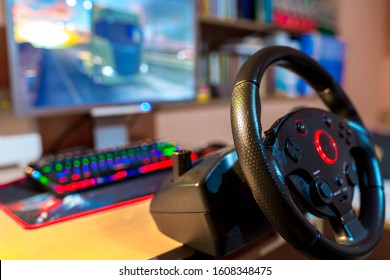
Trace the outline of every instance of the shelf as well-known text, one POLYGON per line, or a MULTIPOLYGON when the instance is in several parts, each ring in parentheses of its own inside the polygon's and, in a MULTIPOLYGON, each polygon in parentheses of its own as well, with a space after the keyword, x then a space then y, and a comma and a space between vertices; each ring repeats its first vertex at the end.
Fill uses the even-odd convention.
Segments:
POLYGON ((289 33, 293 36, 297 36, 305 32, 304 31, 295 29, 284 28, 277 26, 273 25, 265 24, 259 21, 244 19, 236 18, 238 19, 220 18, 213 17, 207 16, 199 16, 198 19, 202 42, 203 41, 207 42, 210 49, 214 49, 221 43, 225 41, 233 38, 237 38, 249 35, 254 33, 258 34, 262 36, 278 31, 285 31, 289 33))
MULTIPOLYGON (((164 110, 179 110, 185 108, 192 108, 210 106, 225 106, 229 105, 231 101, 230 97, 226 97, 222 98, 213 98, 209 101, 205 102, 199 102, 195 100, 193 101, 189 101, 173 103, 163 103, 155 105, 155 109, 159 111, 164 110)), ((320 104, 321 102, 320 98, 316 95, 312 95, 308 96, 284 97, 262 97, 261 100, 262 103, 271 105, 272 104, 286 105, 291 104, 295 104, 308 105, 317 100, 320 104)))
POLYGON ((301 34, 306 31, 290 28, 285 28, 275 25, 269 24, 265 24, 259 21, 252 20, 239 18, 234 19, 224 18, 220 18, 209 16, 198 16, 198 20, 203 26, 207 26, 217 28, 225 28, 231 30, 233 29, 244 30, 252 32, 256 32, 262 34, 267 34, 274 31, 280 31, 282 30, 297 35, 301 34))

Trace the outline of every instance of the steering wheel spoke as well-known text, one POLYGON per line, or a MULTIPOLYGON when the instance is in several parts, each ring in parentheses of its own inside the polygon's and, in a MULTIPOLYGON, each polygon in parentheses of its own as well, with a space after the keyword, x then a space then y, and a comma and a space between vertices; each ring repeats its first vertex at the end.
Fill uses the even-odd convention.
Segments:
POLYGON ((351 210, 339 217, 330 219, 330 222, 334 230, 337 243, 342 244, 352 244, 364 240, 368 233, 367 229, 362 225, 362 223, 356 215, 354 211, 351 210))
POLYGON ((343 133, 344 133, 351 149, 358 148, 366 147, 371 145, 370 137, 368 133, 362 125, 358 123, 352 121, 348 121, 344 123, 343 133))

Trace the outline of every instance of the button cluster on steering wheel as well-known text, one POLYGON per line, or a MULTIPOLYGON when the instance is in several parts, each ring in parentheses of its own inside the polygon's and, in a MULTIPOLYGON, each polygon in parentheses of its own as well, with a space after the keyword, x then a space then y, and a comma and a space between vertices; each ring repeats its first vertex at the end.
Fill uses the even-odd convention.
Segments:
POLYGON ((336 115, 319 109, 302 109, 291 113, 277 121, 266 133, 265 145, 271 146, 279 152, 275 153, 279 155, 278 161, 283 175, 291 190, 299 196, 309 210, 322 216, 333 217, 345 214, 352 209, 352 202, 354 187, 357 183, 357 173, 352 167, 354 161, 351 152, 354 136, 352 129, 336 115), (348 132, 348 141, 344 141, 348 132), (341 131, 345 132, 345 136, 339 133, 341 131))

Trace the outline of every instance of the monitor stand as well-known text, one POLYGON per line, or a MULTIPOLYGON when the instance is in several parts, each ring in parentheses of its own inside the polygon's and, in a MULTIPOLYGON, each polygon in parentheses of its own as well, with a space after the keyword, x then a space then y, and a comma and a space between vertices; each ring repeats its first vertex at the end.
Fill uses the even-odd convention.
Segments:
POLYGON ((128 143, 130 140, 130 134, 126 120, 129 114, 137 114, 150 112, 152 108, 151 103, 140 103, 142 104, 119 106, 98 107, 91 109, 90 113, 93 118, 93 134, 94 148, 99 149, 109 147, 116 147, 128 143))

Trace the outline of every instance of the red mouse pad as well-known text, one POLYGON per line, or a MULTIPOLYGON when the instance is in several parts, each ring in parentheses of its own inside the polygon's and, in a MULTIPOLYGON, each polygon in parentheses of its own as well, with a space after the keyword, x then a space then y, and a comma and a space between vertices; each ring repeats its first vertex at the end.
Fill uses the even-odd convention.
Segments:
POLYGON ((6 213, 14 220, 24 228, 29 229, 33 229, 98 212, 138 202, 152 198, 154 194, 159 190, 166 177, 171 173, 168 169, 143 176, 126 180, 91 190, 72 194, 63 197, 59 197, 49 192, 45 192, 38 188, 29 181, 24 179, 19 180, 0 186, 0 209, 6 213))

